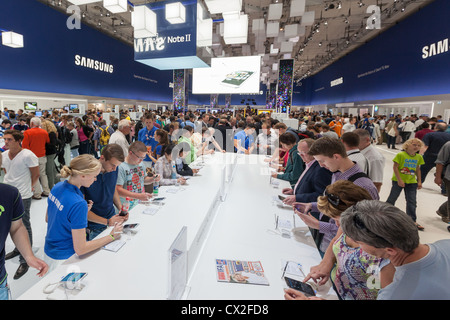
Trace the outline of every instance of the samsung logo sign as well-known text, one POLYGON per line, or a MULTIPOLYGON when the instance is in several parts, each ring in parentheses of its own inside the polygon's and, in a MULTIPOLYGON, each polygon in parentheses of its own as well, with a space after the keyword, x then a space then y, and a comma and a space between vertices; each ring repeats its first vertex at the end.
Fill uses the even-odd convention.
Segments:
POLYGON ((113 73, 114 70, 114 66, 112 64, 108 64, 100 61, 84 57, 85 56, 75 55, 75 65, 92 69, 109 73, 113 73))
POLYGON ((428 46, 423 47, 422 52, 422 59, 426 59, 433 56, 448 52, 449 48, 449 43, 448 38, 435 43, 431 44, 428 46))
POLYGON ((343 77, 341 77, 339 78, 334 80, 330 82, 330 85, 331 87, 342 84, 344 81, 343 82, 343 77))

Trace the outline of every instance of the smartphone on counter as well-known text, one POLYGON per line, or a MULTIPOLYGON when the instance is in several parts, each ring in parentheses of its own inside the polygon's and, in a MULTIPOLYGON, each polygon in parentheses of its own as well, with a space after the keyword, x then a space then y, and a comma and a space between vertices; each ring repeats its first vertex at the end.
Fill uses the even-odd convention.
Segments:
POLYGON ((139 225, 139 223, 136 223, 132 224, 127 224, 123 226, 123 230, 125 231, 128 230, 132 230, 136 229, 139 225))
POLYGON ((278 194, 278 198, 282 201, 283 201, 287 198, 286 197, 279 195, 278 194))
POLYGON ((83 279, 87 276, 87 273, 84 272, 80 273, 73 272, 68 274, 61 279, 61 282, 70 282, 75 283, 82 280, 83 279))

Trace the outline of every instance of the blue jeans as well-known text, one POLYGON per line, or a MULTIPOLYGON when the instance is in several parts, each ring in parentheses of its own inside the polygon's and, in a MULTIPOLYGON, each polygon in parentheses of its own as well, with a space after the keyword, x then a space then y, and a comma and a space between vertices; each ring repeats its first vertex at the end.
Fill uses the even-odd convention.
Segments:
POLYGON ((416 222, 416 210, 417 204, 416 200, 418 183, 406 184, 404 188, 400 187, 396 181, 392 181, 392 186, 389 197, 386 201, 391 204, 394 205, 400 194, 403 189, 405 194, 406 202, 406 213, 411 217, 414 222, 416 222))
POLYGON ((387 135, 387 147, 389 148, 393 147, 391 148, 395 148, 396 135, 395 137, 393 137, 389 135, 387 135))
POLYGON ((74 148, 76 149, 71 149, 71 157, 72 159, 78 156, 79 154, 78 148, 74 148))
POLYGON ((421 181, 423 184, 425 180, 427 176, 427 175, 432 168, 436 166, 435 162, 437 158, 437 155, 428 155, 425 153, 423 157, 425 164, 424 164, 420 166, 421 174, 421 181))
POLYGON ((9 288, 7 284, 7 283, 6 279, 1 285, 0 283, 0 301, 5 300, 10 300, 10 293, 9 288))
POLYGON ((89 233, 87 239, 89 241, 91 241, 106 229, 107 228, 106 226, 103 228, 89 229, 89 233))
POLYGON ((78 152, 79 150, 79 155, 86 154, 90 154, 90 144, 89 140, 84 140, 86 141, 81 141, 80 140, 79 145, 78 152))
MULTIPOLYGON (((29 199, 22 199, 24 208, 24 214, 22 217, 22 221, 28 233, 28 234, 30 241, 30 243, 31 247, 33 243, 32 238, 32 232, 30 220, 30 210, 32 198, 27 198, 29 199)), ((19 262, 20 264, 25 263, 27 262, 19 252, 17 248, 14 248, 14 252, 18 253, 20 254, 19 258, 19 262)))

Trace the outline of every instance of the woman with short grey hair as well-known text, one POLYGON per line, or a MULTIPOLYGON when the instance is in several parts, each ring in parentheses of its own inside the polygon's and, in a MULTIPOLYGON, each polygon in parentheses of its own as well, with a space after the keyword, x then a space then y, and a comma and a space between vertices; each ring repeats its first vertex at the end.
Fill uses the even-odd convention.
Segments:
POLYGON ((450 298, 450 239, 440 240, 430 244, 420 244, 417 227, 410 217, 403 211, 390 204, 375 200, 363 200, 346 210, 341 216, 340 221, 343 232, 360 244, 362 250, 377 257, 389 259, 396 269, 393 282, 379 291, 377 300, 416 300, 427 299, 437 300, 450 298))
POLYGON ((376 248, 384 248, 395 247, 400 249, 407 253, 414 251, 419 246, 419 237, 416 226, 409 216, 405 214, 402 210, 388 203, 380 201, 370 201, 366 200, 360 202, 343 212, 341 219, 341 225, 345 233, 350 236, 353 240, 367 244, 376 248))

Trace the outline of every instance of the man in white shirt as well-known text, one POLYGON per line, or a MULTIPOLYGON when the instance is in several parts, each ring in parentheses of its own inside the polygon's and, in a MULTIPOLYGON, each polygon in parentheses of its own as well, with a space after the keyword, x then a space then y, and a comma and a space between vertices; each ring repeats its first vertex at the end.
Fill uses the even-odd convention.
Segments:
POLYGON ((421 115, 414 123, 414 125, 416 129, 420 126, 425 122, 424 118, 425 117, 421 115))
POLYGON ((307 130, 307 124, 305 122, 304 118, 299 118, 299 131, 304 132, 307 130))
POLYGON ((371 145, 371 139, 370 135, 368 131, 363 129, 355 129, 354 133, 358 134, 360 141, 359 148, 361 152, 366 158, 369 162, 369 169, 368 176, 371 178, 377 189, 379 193, 380 191, 383 180, 383 177, 385 161, 384 157, 375 147, 371 145))
POLYGON ((123 150, 125 158, 128 154, 129 143, 126 137, 130 132, 131 130, 131 121, 129 120, 124 119, 120 121, 119 120, 118 128, 111 136, 109 141, 110 145, 111 143, 115 143, 121 146, 123 150))
POLYGON ((403 129, 400 133, 401 136, 403 141, 404 142, 414 136, 413 135, 413 134, 416 128, 414 123, 407 118, 405 118, 405 121, 401 123, 398 127, 399 129, 403 129))
POLYGON ((275 150, 275 144, 277 139, 276 135, 271 132, 269 123, 267 122, 263 122, 262 125, 262 131, 257 137, 256 142, 258 149, 258 154, 261 154, 272 155, 275 150))
POLYGON ((369 163, 365 156, 361 152, 359 148, 360 138, 356 133, 352 132, 346 132, 340 137, 345 147, 348 157, 354 162, 358 164, 358 165, 364 173, 368 174, 369 170, 369 163))
POLYGON ((351 117, 353 118, 350 118, 348 123, 344 124, 344 125, 341 132, 342 134, 346 132, 351 132, 355 130, 356 128, 355 124, 356 120, 356 117, 351 117))
MULTIPOLYGON (((6 130, 4 134, 5 147, 8 149, 2 154, 3 158, 2 167, 5 171, 4 183, 11 185, 17 188, 21 195, 24 207, 24 214, 22 218, 23 223, 27 230, 30 240, 32 246, 32 231, 30 221, 30 210, 33 193, 32 186, 39 180, 39 161, 36 155, 29 149, 22 148, 21 143, 23 139, 23 135, 20 131, 14 130, 6 130)), ((4 258, 7 260, 19 255, 19 266, 13 279, 18 279, 28 271, 28 265, 24 257, 19 252, 16 247, 12 252, 7 254, 4 258)))

